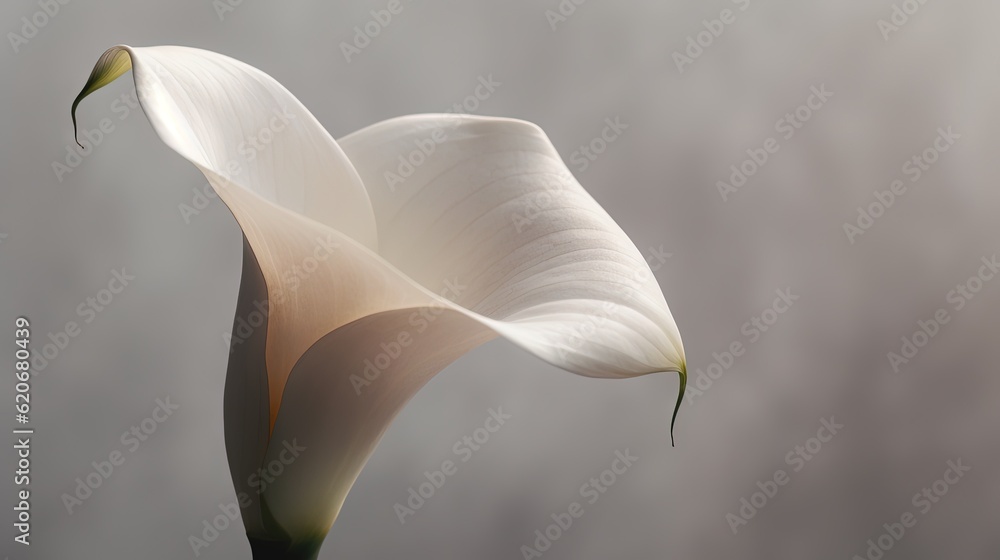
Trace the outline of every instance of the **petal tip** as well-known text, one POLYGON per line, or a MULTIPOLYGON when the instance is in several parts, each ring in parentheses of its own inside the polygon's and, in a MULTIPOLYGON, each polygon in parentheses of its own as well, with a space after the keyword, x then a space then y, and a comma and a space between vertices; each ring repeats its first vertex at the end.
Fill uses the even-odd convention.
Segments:
POLYGON ((74 140, 81 148, 86 149, 79 141, 76 113, 77 108, 81 101, 96 90, 101 88, 115 80, 132 67, 131 52, 131 47, 124 45, 117 45, 106 50, 97 61, 86 83, 71 105, 71 116, 74 132, 74 140))
POLYGON ((678 372, 679 376, 679 383, 678 394, 671 420, 670 430, 671 440, 671 446, 676 447, 674 436, 674 428, 679 410, 683 400, 685 392, 687 379, 686 368, 686 364, 682 363, 678 372))

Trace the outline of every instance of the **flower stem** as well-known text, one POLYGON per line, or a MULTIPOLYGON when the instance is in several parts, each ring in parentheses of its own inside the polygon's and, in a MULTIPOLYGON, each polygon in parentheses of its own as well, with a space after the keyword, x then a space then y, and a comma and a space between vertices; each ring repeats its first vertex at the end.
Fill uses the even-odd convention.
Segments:
POLYGON ((323 540, 319 539, 299 542, 256 539, 251 537, 249 540, 253 555, 253 560, 317 560, 323 540))

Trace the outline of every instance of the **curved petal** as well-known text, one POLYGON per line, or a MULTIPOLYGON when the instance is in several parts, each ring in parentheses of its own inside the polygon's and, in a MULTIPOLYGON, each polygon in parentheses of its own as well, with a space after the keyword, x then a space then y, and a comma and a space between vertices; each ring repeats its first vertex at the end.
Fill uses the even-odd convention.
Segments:
POLYGON ((335 228, 371 248, 376 248, 375 226, 367 194, 357 174, 339 146, 308 110, 280 83, 254 67, 217 53, 188 47, 170 46, 135 48, 119 44, 102 55, 72 107, 74 129, 76 125, 76 109, 82 99, 132 68, 140 103, 157 133, 166 144, 199 167, 213 171, 220 179, 235 182, 274 203, 335 228))
POLYGON ((247 533, 253 535, 274 534, 277 528, 266 525, 260 505, 258 485, 252 484, 265 454, 270 438, 270 401, 265 357, 266 325, 267 317, 262 314, 258 327, 249 332, 240 332, 240 321, 261 312, 257 304, 267 301, 267 287, 262 273, 248 241, 244 236, 243 249, 243 266, 233 330, 240 337, 232 342, 225 383, 224 400, 224 431, 226 451, 231 474, 247 533))
POLYGON ((246 258, 237 315, 258 309, 266 319, 244 333, 234 326, 234 346, 226 386, 227 447, 234 481, 282 456, 287 439, 308 442, 293 476, 279 477, 245 521, 249 535, 263 542, 287 540, 300 547, 321 537, 333 522, 349 488, 393 417, 428 378, 466 351, 498 333, 549 362, 581 375, 627 377, 665 371, 680 372, 682 393, 686 374, 680 336, 651 271, 628 237, 573 178, 540 128, 522 121, 448 116, 418 116, 387 121, 348 136, 342 151, 294 97, 262 72, 217 54, 177 47, 138 49, 117 46, 101 58, 80 98, 125 73, 121 52, 128 55, 141 104, 161 139, 200 168, 238 221, 245 237, 246 258), (399 329, 415 329, 414 314, 433 309, 424 333, 372 375, 366 360, 395 343, 403 347, 399 329), (275 110, 294 114, 264 152, 239 149, 248 132, 275 123, 275 110), (384 172, 412 153, 412 146, 423 146, 424 163, 412 165, 404 187, 393 192, 380 190, 384 172), (358 399, 359 380, 368 390, 358 399), (434 149, 420 139, 429 134, 434 149))
POLYGON ((365 317, 331 332, 307 351, 295 366, 286 386, 283 402, 264 464, 287 464, 286 469, 262 494, 266 509, 284 528, 294 528, 291 541, 321 541, 334 522, 349 491, 386 430, 405 404, 438 372, 471 349, 495 337, 495 332, 469 316, 429 298, 424 306, 395 309, 365 317), (300 450, 301 456, 292 461, 281 462, 289 447, 300 450))
POLYGON ((643 257, 619 226, 576 181, 543 131, 532 123, 510 119, 451 115, 415 115, 383 121, 338 140, 366 184, 375 214, 380 242, 379 254, 423 286, 441 286, 454 277, 470 287, 455 302, 488 318, 505 321, 489 325, 543 359, 576 373, 602 377, 629 376, 660 371, 684 371, 684 354, 677 328, 654 277, 643 257))
POLYGON ((347 254, 376 246, 376 231, 370 203, 361 180, 339 146, 311 114, 290 92, 269 76, 246 64, 210 51, 174 46, 137 48, 116 45, 102 55, 73 105, 73 113, 82 99, 132 68, 139 101, 158 135, 169 146, 200 168, 239 222, 260 264, 272 303, 290 302, 271 311, 272 330, 267 335, 267 366, 271 424, 276 417, 284 382, 298 357, 327 331, 379 309, 377 286, 373 298, 358 298, 359 283, 368 282, 348 264, 321 282, 304 280, 314 272, 312 263, 319 259, 341 263, 340 239, 349 236, 353 243, 347 254), (324 298, 334 308, 319 310, 310 302, 324 298), (288 250, 290 245, 308 248, 313 254, 304 255, 288 250), (298 220, 312 222, 307 230, 287 225, 298 220), (273 215, 273 219, 257 220, 260 215, 273 215), (338 286, 336 296, 327 286, 338 286))

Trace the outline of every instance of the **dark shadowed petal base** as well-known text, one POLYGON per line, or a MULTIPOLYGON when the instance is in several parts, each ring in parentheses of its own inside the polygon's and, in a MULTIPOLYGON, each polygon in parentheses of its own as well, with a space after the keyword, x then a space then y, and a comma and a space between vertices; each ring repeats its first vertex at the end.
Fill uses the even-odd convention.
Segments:
POLYGON ((316 560, 323 542, 322 539, 297 543, 285 541, 262 540, 249 537, 254 560, 316 560))

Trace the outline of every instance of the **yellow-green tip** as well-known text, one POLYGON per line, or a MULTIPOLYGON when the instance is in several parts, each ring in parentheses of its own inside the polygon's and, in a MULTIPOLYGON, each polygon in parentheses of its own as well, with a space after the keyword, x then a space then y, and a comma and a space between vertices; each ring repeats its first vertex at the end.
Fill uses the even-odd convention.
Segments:
POLYGON ((111 48, 104 52, 94 67, 84 87, 72 103, 71 114, 74 131, 74 139, 82 149, 83 145, 78 142, 76 111, 79 104, 88 95, 112 82, 131 68, 131 57, 125 46, 120 45, 111 48))

